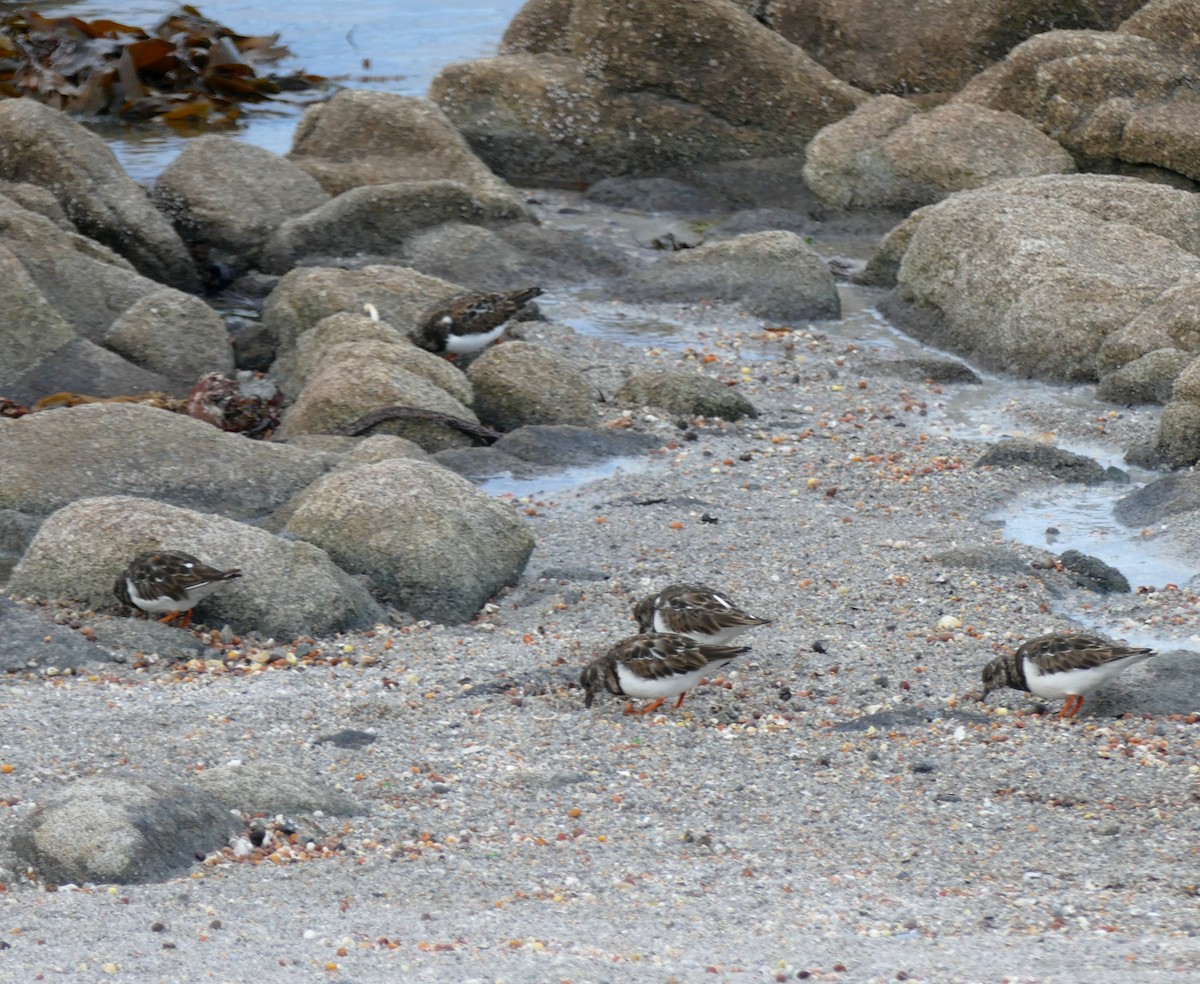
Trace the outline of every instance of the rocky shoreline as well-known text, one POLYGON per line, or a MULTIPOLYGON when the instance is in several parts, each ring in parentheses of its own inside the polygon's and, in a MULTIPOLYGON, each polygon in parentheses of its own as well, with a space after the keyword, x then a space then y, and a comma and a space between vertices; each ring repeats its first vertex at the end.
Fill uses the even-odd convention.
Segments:
POLYGON ((1188 78, 1187 12, 1170 0, 1073 17, 1024 18, 1032 38, 980 21, 964 65, 924 75, 919 99, 899 100, 906 51, 930 48, 913 22, 894 32, 896 64, 866 70, 831 36, 818 45, 783 4, 532 1, 512 24, 498 58, 445 69, 426 100, 348 89, 306 112, 286 157, 213 135, 194 140, 146 195, 92 132, 32 98, 0 101, 0 558, 17 560, 0 602, 0 950, 0 979, 76 973, 103 980, 498 980, 1167 981, 1198 963, 1194 847, 1200 680, 1193 671, 1200 616, 1194 581, 1134 583, 1083 552, 1012 543, 992 514, 1028 490, 1121 489, 1114 516, 1185 563, 1200 557, 1195 296, 1200 250, 1190 103, 1169 98, 1188 78), (676 581, 709 583, 770 621, 742 655, 675 709, 629 718, 607 694, 585 709, 577 678, 585 662, 634 630, 633 603, 676 581), (1037 634, 1078 628, 1066 610, 1111 635, 1150 634, 1170 645, 1096 692, 1071 722, 1021 692, 980 698, 980 668, 1037 634), (130 559, 144 550, 185 550, 243 575, 197 605, 194 632, 123 613, 111 586, 130 559), (495 345, 452 363, 413 342, 434 313, 485 291, 545 290, 495 345), (988 373, 1097 386, 1097 399, 1045 400, 1045 389, 1014 387, 1002 440, 956 423, 954 406, 988 373), (854 290, 937 354, 867 340, 843 314, 854 290), (1145 84, 1105 95, 1114 59, 1145 84), (594 480, 557 482, 567 468, 596 469, 594 480), (551 186, 518 191, 498 174, 551 186))

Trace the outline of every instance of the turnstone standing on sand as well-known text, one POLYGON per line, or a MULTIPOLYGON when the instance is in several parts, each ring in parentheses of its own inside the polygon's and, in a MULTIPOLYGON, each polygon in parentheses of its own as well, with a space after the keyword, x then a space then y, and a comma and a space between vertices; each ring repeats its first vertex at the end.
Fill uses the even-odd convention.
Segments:
POLYGON ((686 691, 696 685, 704 675, 725 665, 736 657, 748 651, 748 647, 704 645, 678 634, 653 632, 622 639, 583 668, 579 682, 585 689, 585 706, 590 707, 598 690, 602 687, 613 695, 652 700, 642 711, 635 711, 631 702, 626 704, 625 714, 645 714, 656 710, 670 696, 679 695, 675 708, 681 705, 686 691))
POLYGON ((1115 644, 1091 635, 1050 633, 1027 641, 1013 653, 998 657, 987 664, 982 671, 983 690, 981 701, 993 690, 1005 687, 1030 692, 1043 698, 1067 698, 1057 717, 1063 719, 1073 717, 1083 705, 1084 696, 1127 668, 1155 654, 1155 650, 1115 644))
POLYGON ((507 322, 518 313, 525 304, 544 292, 540 287, 532 286, 509 292, 472 292, 456 298, 447 306, 429 315, 412 336, 414 343, 420 347, 437 354, 450 355, 474 353, 480 351, 499 338, 503 333, 507 322))
POLYGON ((225 582, 241 577, 241 571, 236 568, 224 571, 206 565, 190 554, 179 552, 153 551, 138 555, 114 584, 114 594, 123 604, 151 613, 166 613, 159 621, 166 623, 183 614, 181 626, 185 628, 190 624, 192 609, 225 582))
POLYGON ((725 596, 701 585, 673 584, 638 602, 634 609, 634 615, 642 632, 674 633, 686 636, 699 643, 721 646, 730 644, 741 633, 756 626, 769 624, 771 620, 751 615, 737 607, 725 596))

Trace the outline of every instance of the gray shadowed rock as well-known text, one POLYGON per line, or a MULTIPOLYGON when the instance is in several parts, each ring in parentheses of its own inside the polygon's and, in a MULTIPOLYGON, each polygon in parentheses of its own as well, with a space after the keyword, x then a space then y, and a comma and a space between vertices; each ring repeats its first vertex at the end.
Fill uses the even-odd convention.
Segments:
POLYGON ((360 582, 337 567, 325 552, 310 543, 285 538, 218 516, 128 496, 107 496, 76 501, 47 517, 14 571, 9 588, 14 594, 42 598, 75 598, 93 608, 114 611, 124 610, 113 594, 113 585, 133 557, 146 550, 184 551, 219 569, 241 568, 242 577, 223 586, 196 606, 195 621, 207 624, 229 624, 239 631, 286 639, 301 635, 321 636, 344 630, 368 628, 384 619, 384 613, 360 582))
POLYGON ((1200 404, 1189 400, 1172 399, 1163 409, 1157 439, 1155 443, 1155 451, 1168 466, 1174 468, 1190 467, 1200 461, 1200 404))
POLYGON ((1027 466, 1044 472, 1063 481, 1087 484, 1098 484, 1108 479, 1109 475, 1103 467, 1092 458, 1024 438, 1010 438, 997 443, 976 460, 975 467, 1006 467, 1027 466))
POLYGON ((1197 672, 1197 657, 1193 651, 1180 650, 1163 652, 1134 666, 1089 696, 1080 716, 1119 717, 1125 714, 1146 714, 1158 716, 1195 713, 1200 706, 1200 676, 1197 672))
POLYGON ((41 516, 79 498, 118 494, 138 495, 240 518, 262 517, 336 464, 336 457, 273 443, 254 441, 180 414, 135 404, 87 404, 74 407, 41 411, 16 419, 0 419, 0 507, 41 516))
MULTIPOLYGON (((301 434, 332 434, 372 412, 387 407, 410 407, 446 415, 477 424, 475 413, 430 378, 429 372, 413 371, 412 364, 435 357, 406 341, 399 343, 348 343, 337 347, 309 376, 292 406, 285 413, 279 436, 286 440, 301 434)), ((397 417, 377 423, 369 430, 373 434, 394 434, 413 441, 432 453, 450 447, 469 447, 475 443, 473 437, 446 423, 414 417, 397 417)))
POLYGON ((748 399, 724 383, 698 373, 658 371, 633 375, 615 394, 615 400, 624 405, 658 407, 672 414, 687 417, 699 416, 720 418, 733 421, 748 417, 758 417, 758 411, 748 399))
MULTIPOLYGON (((29 608, 0 594, 0 673, 16 673, 32 670, 40 672, 50 667, 64 669, 111 661, 110 654, 95 643, 89 641, 77 632, 49 620, 36 608, 29 608)), ((12 588, 7 588, 10 593, 17 594, 12 588)))
MULTIPOLYGON (((43 216, 22 208, 9 199, 0 197, 0 240, 12 251, 45 298, 73 329, 96 343, 101 343, 109 326, 139 298, 165 290, 163 285, 137 272, 131 264, 111 249, 74 231, 62 229, 43 216)), ((22 100, 7 100, 0 104, 1 110, 22 100)), ((16 320, 21 315, 19 310, 8 312, 7 318, 16 320)))
POLYGON ((72 232, 78 231, 68 217, 56 198, 49 190, 28 182, 13 182, 0 180, 0 195, 8 198, 21 207, 47 218, 60 228, 72 232))
POLYGON ((254 261, 263 243, 285 221, 323 205, 331 197, 318 182, 288 159, 242 141, 211 134, 186 141, 183 151, 167 166, 156 181, 151 195, 158 207, 172 219, 179 234, 200 255, 210 259, 223 259, 243 268, 254 261))
POLYGON ((685 301, 718 300, 741 307, 754 316, 784 321, 838 317, 841 311, 836 286, 826 263, 802 238, 785 230, 749 234, 666 255, 652 265, 625 278, 612 288, 616 296, 637 301, 685 301))
POLYGON ((44 396, 67 389, 79 389, 94 395, 104 396, 164 389, 170 384, 166 378, 140 368, 111 352, 78 335, 49 302, 15 254, 0 244, 0 311, 6 312, 0 344, 0 392, 19 403, 32 404, 44 396))
POLYGON ((534 50, 515 43, 500 57, 446 66, 432 82, 429 93, 484 160, 499 173, 524 180, 594 181, 615 174, 667 174, 695 164, 769 156, 800 155, 815 131, 850 111, 867 95, 839 80, 804 52, 733 4, 718 0, 677 3, 635 0, 615 5, 603 0, 576 0, 566 21, 554 17, 534 50))
POLYGON ((1165 348, 1148 352, 1101 377, 1096 393, 1098 399, 1109 402, 1123 404, 1167 403, 1170 399, 1176 380, 1194 360, 1194 355, 1172 348, 1165 348))
POLYGON ((465 185, 480 196, 495 199, 509 197, 515 206, 519 202, 513 190, 488 169, 438 107, 428 99, 362 89, 346 89, 336 93, 330 101, 307 108, 296 129, 289 158, 316 179, 334 196, 363 185, 447 180, 465 185))
POLYGON ((143 189, 128 176, 102 138, 64 114, 32 99, 7 99, 0 102, 0 129, 7 137, 0 144, 0 177, 15 181, 27 181, 53 191, 68 216, 80 232, 124 256, 146 277, 185 291, 197 291, 201 284, 188 252, 168 219, 153 206, 143 189))
POLYGON ((661 445, 661 441, 650 435, 624 430, 593 429, 566 425, 536 425, 526 426, 504 435, 492 446, 497 451, 528 462, 545 465, 582 465, 594 463, 618 456, 637 456, 661 445))
POLYGON ((933 357, 912 357, 908 358, 870 360, 862 370, 864 374, 875 372, 913 382, 941 384, 981 384, 982 380, 978 374, 968 366, 956 360, 933 357))
MULTIPOLYGON (((162 623, 156 618, 122 617, 118 618, 96 618, 89 623, 97 646, 113 655, 118 662, 126 661, 130 655, 139 654, 173 662, 193 659, 220 658, 217 652, 192 631, 181 631, 175 623, 162 623)), ((203 624, 203 620, 193 620, 197 624, 203 624)))
POLYGON ((373 265, 354 270, 325 267, 310 267, 293 270, 281 278, 264 303, 262 319, 277 344, 279 359, 287 359, 300 337, 330 315, 341 313, 363 314, 365 303, 373 304, 382 320, 403 333, 415 328, 420 317, 435 306, 464 291, 463 287, 404 267, 373 265))
POLYGON ((328 315, 298 337, 286 354, 277 359, 273 368, 280 389, 292 399, 300 392, 308 378, 325 357, 326 350, 333 346, 349 343, 368 345, 377 342, 394 345, 403 342, 406 336, 386 321, 373 319, 364 313, 347 310, 328 315))
POLYGON ((351 797, 311 778, 311 762, 290 762, 284 761, 234 763, 206 769, 192 778, 191 782, 198 790, 219 800, 229 809, 248 814, 310 814, 319 812, 332 816, 351 816, 367 814, 366 808, 351 797))
POLYGON ((298 497, 285 530, 326 549, 344 570, 367 575, 376 594, 387 602, 418 617, 449 623, 467 621, 497 590, 517 580, 534 547, 534 538, 516 511, 482 493, 469 482, 439 465, 410 460, 394 459, 331 474, 298 497))
POLYGON ((196 863, 196 852, 207 853, 226 845, 235 823, 226 806, 216 797, 192 785, 159 778, 152 780, 114 775, 103 775, 78 780, 44 801, 16 826, 9 847, 19 867, 32 869, 41 882, 56 884, 131 884, 163 880, 180 874, 196 863))
POLYGON ((473 390, 464 373, 444 359, 416 347, 408 336, 386 321, 377 321, 364 314, 347 311, 325 317, 301 336, 279 369, 281 387, 291 398, 297 396, 318 368, 323 369, 341 360, 360 361, 359 356, 366 356, 379 362, 423 377, 461 403, 469 406, 473 401, 473 390))
POLYGON ((1200 281, 1186 281, 1167 291, 1133 320, 1106 338, 1097 359, 1100 372, 1110 372, 1143 356, 1161 349, 1173 349, 1194 355, 1200 354, 1200 281))
POLYGON ((267 273, 285 274, 303 260, 369 256, 401 256, 406 239, 422 231, 446 222, 486 223, 508 221, 531 221, 526 208, 509 195, 488 195, 452 180, 427 180, 368 185, 349 189, 328 202, 304 214, 284 221, 265 243, 258 264, 267 273))
POLYGON ((886 94, 861 105, 853 114, 822 129, 808 146, 803 172, 806 182, 825 204, 840 208, 908 209, 938 201, 955 191, 978 188, 1002 179, 1074 172, 1077 168, 1071 155, 1032 123, 1017 115, 964 104, 943 105, 924 112, 912 103, 886 94))
POLYGON ((887 0, 865 7, 855 3, 823 3, 818 11, 804 3, 766 3, 764 20, 787 39, 800 46, 840 78, 870 91, 906 94, 954 92, 975 75, 1027 37, 1056 28, 1113 28, 1130 4, 1080 4, 1071 0, 961 0, 953 4, 887 0))
POLYGON ((1200 511, 1200 474, 1190 471, 1175 473, 1161 477, 1122 497, 1114 508, 1114 517, 1123 524, 1132 527, 1147 527, 1161 522, 1172 516, 1200 511))
POLYGON ((1058 381, 1091 381, 1097 377, 1103 343, 1179 283, 1200 277, 1200 205, 1190 193, 1134 180, 1092 175, 1063 175, 1001 182, 978 191, 961 192, 915 213, 883 244, 887 262, 875 257, 867 272, 883 276, 896 260, 896 289, 881 308, 908 333, 1000 372, 1058 381))
POLYGON ((617 457, 640 457, 660 445, 660 441, 649 435, 627 430, 596 429, 569 425, 527 425, 505 434, 492 446, 441 451, 435 457, 440 464, 473 481, 479 481, 508 476, 519 480, 560 472, 562 468, 592 465, 617 457))
MULTIPOLYGON (((1127 23, 1115 31, 1050 31, 1033 37, 1008 51, 1006 58, 974 77, 953 98, 954 103, 971 103, 1014 112, 1040 125, 1071 153, 1090 162, 1095 169, 1118 171, 1123 165, 1152 166, 1200 180, 1200 131, 1194 99, 1179 99, 1179 93, 1190 85, 1195 66, 1195 40, 1182 50, 1158 32, 1149 19, 1133 29, 1127 23), (1121 87, 1114 91, 1114 66, 1120 66, 1121 87)), ((1159 9, 1173 5, 1154 2, 1145 6, 1159 9)), ((1194 26, 1185 31, 1194 37, 1194 26)))
POLYGON ((1127 593, 1131 590, 1129 582, 1119 570, 1095 557, 1076 550, 1066 550, 1060 556, 1060 560, 1065 570, 1073 574, 1077 586, 1101 593, 1127 593))
POLYGON ((171 290, 163 290, 140 298, 114 322, 104 336, 104 345, 134 364, 170 379, 176 393, 186 394, 199 377, 209 372, 233 373, 234 367, 233 351, 228 332, 221 318, 199 298, 171 290))
POLYGON ((493 479, 508 477, 519 479, 531 478, 550 471, 550 466, 539 466, 496 450, 493 446, 466 448, 451 448, 436 453, 433 457, 441 465, 472 482, 481 483, 493 479))
POLYGON ((598 416, 591 387, 571 361, 538 344, 518 341, 510 341, 490 348, 472 362, 467 374, 475 395, 474 409, 480 420, 502 432, 533 424, 566 424, 584 427, 595 425, 598 416))
POLYGON ((508 290, 516 283, 565 282, 619 276, 630 270, 630 261, 616 244, 600 241, 589 241, 573 231, 524 222, 507 222, 489 228, 458 222, 446 222, 417 233, 404 241, 399 257, 405 264, 430 275, 487 289, 508 290))
POLYGON ((12 509, 0 509, 0 555, 18 556, 25 550, 40 524, 40 519, 27 513, 12 509))

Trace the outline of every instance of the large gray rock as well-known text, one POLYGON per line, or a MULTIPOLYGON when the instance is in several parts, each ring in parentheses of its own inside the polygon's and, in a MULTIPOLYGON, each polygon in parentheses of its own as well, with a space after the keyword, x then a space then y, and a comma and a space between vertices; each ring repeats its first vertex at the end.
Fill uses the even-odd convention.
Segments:
MULTIPOLYGON (((43 216, 20 207, 9 199, 0 197, 0 241, 16 255, 38 288, 53 307, 75 330, 96 343, 101 343, 111 323, 140 298, 164 290, 161 284, 137 273, 129 262, 107 247, 75 232, 65 230, 43 216)), ((0 312, 0 325, 20 317, 20 312, 0 312)), ((12 103, 20 100, 0 101, 0 111, 12 103)))
POLYGON ((615 394, 615 400, 626 405, 658 407, 681 417, 705 416, 734 421, 746 417, 757 418, 758 412, 751 402, 732 388, 715 379, 696 373, 663 371, 633 375, 615 394))
MULTIPOLYGON (((417 348, 409 343, 348 343, 334 348, 310 375, 292 406, 287 409, 278 435, 287 440, 301 434, 332 434, 371 412, 389 407, 407 407, 444 414, 478 424, 475 413, 425 373, 411 368, 422 361, 417 348)), ((474 440, 463 432, 445 424, 416 417, 396 417, 373 426, 371 434, 392 434, 407 438, 431 452, 450 447, 470 446, 474 440)))
POLYGON ((267 514, 336 463, 332 456, 226 433, 195 419, 144 405, 94 404, 38 412, 16 419, 0 418, 0 507, 43 516, 79 498, 121 494, 143 496, 238 518, 251 518, 267 514))
POLYGON ((1024 466, 1044 472, 1062 481, 1077 482, 1088 485, 1101 483, 1108 477, 1104 468, 1092 458, 1025 438, 1012 438, 998 442, 976 460, 975 466, 999 468, 1024 466))
POLYGON ((265 531, 218 516, 129 496, 106 496, 75 501, 48 516, 15 569, 8 589, 17 595, 44 599, 73 598, 94 609, 123 610, 113 595, 113 583, 135 555, 148 550, 175 550, 194 554, 203 561, 223 569, 239 567, 244 576, 227 584, 196 606, 195 621, 207 624, 227 623, 240 632, 256 631, 262 636, 290 639, 300 635, 322 636, 341 631, 367 628, 384 620, 384 613, 362 584, 337 567, 324 551, 309 543, 281 538, 265 531))
POLYGON ((575 231, 524 222, 506 223, 489 228, 458 222, 446 222, 417 233, 405 240, 399 257, 404 263, 427 274, 479 288, 507 290, 520 283, 588 281, 625 274, 631 267, 630 258, 616 243, 589 240, 575 231))
POLYGON ((248 814, 287 815, 322 813, 328 816, 364 815, 368 809, 351 797, 314 779, 311 774, 311 764, 304 762, 280 762, 273 759, 263 762, 235 762, 206 769, 190 779, 195 788, 220 800, 229 809, 248 814))
POLYGON ((620 297, 642 301, 680 301, 719 300, 739 306, 757 317, 783 321, 837 317, 841 312, 836 286, 825 261, 800 237, 784 230, 746 234, 732 239, 666 255, 652 265, 627 277, 613 288, 620 297))
POLYGON ((1104 169, 1150 165, 1200 180, 1200 98, 1193 90, 1195 54, 1133 33, 1058 29, 1031 38, 1010 51, 1004 60, 979 74, 954 97, 954 102, 966 102, 1017 113, 1040 127, 1074 155, 1104 169))
POLYGON ((461 292, 462 288, 446 281, 424 275, 406 267, 376 265, 354 270, 320 267, 301 268, 290 272, 282 278, 266 300, 262 314, 263 322, 276 341, 280 358, 287 358, 300 336, 331 315, 341 312, 364 313, 364 304, 370 303, 376 308, 381 319, 404 333, 415 327, 419 318, 434 306, 461 292))
POLYGON ((171 290, 162 290, 139 299, 114 322, 105 335, 105 345, 137 366, 166 377, 173 383, 176 392, 186 393, 201 375, 211 372, 230 374, 234 371, 234 359, 228 331, 220 317, 199 298, 171 290))
POLYGON ((462 183, 448 180, 428 180, 352 188, 310 212, 282 223, 263 248, 259 266, 268 273, 284 274, 304 258, 319 258, 400 255, 406 239, 419 231, 447 222, 484 222, 528 220, 526 209, 509 196, 481 195, 462 183))
POLYGON ((408 336, 385 321, 377 321, 363 314, 347 311, 327 316, 301 336, 288 356, 280 359, 277 370, 282 391, 293 396, 299 393, 315 370, 342 359, 365 357, 421 376, 448 393, 460 403, 469 406, 473 401, 472 387, 463 373, 444 359, 415 346, 408 336))
POLYGON ((127 258, 145 277, 187 291, 199 290, 199 279, 185 246, 168 221, 150 202, 145 192, 125 172, 102 138, 62 113, 32 99, 6 99, 0 102, 0 130, 6 137, 0 144, 0 176, 9 180, 30 182, 52 191, 71 220, 81 232, 127 258))
POLYGON ((1027 37, 1056 28, 1104 28, 1113 26, 1115 4, 1082 3, 1077 0, 962 0, 952 3, 930 0, 775 0, 758 6, 765 22, 808 53, 838 77, 871 92, 887 92, 901 95, 957 91, 965 82, 1027 37))
POLYGON ((1169 290, 1126 325, 1106 338, 1098 357, 1098 365, 1101 371, 1109 371, 1155 351, 1166 349, 1173 349, 1190 354, 1200 354, 1200 280, 1188 280, 1169 290))
POLYGON ((158 207, 171 217, 179 233, 199 255, 244 266, 254 262, 263 243, 285 221, 323 205, 330 197, 315 179, 286 158, 239 140, 216 135, 207 135, 187 141, 183 151, 165 169, 155 183, 152 196, 158 207))
POLYGON ((518 202, 511 188, 493 174, 475 154, 439 108, 427 99, 369 90, 342 90, 327 102, 308 108, 297 127, 289 157, 334 196, 358 186, 446 180, 463 184, 484 200, 509 198, 515 207, 518 202))
POLYGON ((893 96, 882 96, 860 106, 853 114, 822 129, 808 146, 803 174, 811 189, 828 205, 844 208, 910 208, 938 201, 955 191, 981 187, 1001 179, 1076 171, 1072 156, 1030 122, 1017 115, 964 104, 946 105, 922 113, 916 105, 893 96))
POLYGON ((597 412, 590 385, 570 361, 540 345, 517 341, 510 341, 490 348, 472 362, 467 374, 474 391, 476 413, 483 422, 496 429, 506 431, 533 424, 565 424, 586 427, 597 423, 597 412))
POLYGON ((816 130, 851 111, 866 95, 841 81, 798 48, 733 4, 718 0, 575 0, 566 19, 555 18, 547 27, 560 35, 497 58, 447 66, 432 82, 430 94, 479 154, 498 173, 526 180, 592 181, 614 174, 658 174, 705 162, 800 154, 816 130))
POLYGON ((979 191, 959 193, 914 215, 905 224, 895 292, 884 308, 907 332, 991 368, 1020 375, 1060 381, 1093 381, 1098 375, 1098 355, 1106 338, 1126 325, 1178 283, 1200 278, 1200 257, 1193 252, 1200 209, 1196 196, 1161 186, 1147 186, 1137 181, 1079 175, 1002 182, 979 191))
POLYGON ((1193 355, 1171 348, 1164 348, 1149 352, 1125 364, 1101 378, 1097 390, 1097 399, 1120 404, 1165 403, 1169 400, 1176 380, 1193 360, 1193 355))
POLYGON ((324 548, 344 570, 367 575, 377 595, 418 617, 451 623, 469 620, 501 587, 516 582, 532 551, 535 539, 515 510, 483 494, 468 481, 437 465, 404 459, 395 459, 331 474, 298 497, 286 530, 324 548))
POLYGON ((1200 473, 1189 471, 1163 476, 1122 497, 1114 508, 1114 517, 1123 524, 1130 527, 1149 527, 1159 524, 1173 516, 1200 511, 1200 473))
POLYGON ((0 594, 0 673, 40 672, 52 668, 60 670, 111 661, 111 656, 105 649, 69 628, 51 621, 42 607, 19 604, 0 594))
POLYGON ((162 880, 179 874, 195 863, 197 852, 205 853, 224 846, 233 829, 233 818, 220 799, 195 787, 157 777, 153 780, 115 775, 101 775, 79 780, 47 799, 17 825, 10 846, 19 867, 32 869, 42 882, 54 884, 128 884, 162 880))

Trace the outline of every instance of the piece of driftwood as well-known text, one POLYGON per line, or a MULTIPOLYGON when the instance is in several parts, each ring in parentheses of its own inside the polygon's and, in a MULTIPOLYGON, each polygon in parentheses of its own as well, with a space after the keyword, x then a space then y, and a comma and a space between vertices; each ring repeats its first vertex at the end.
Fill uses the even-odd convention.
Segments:
POLYGON ((392 406, 381 408, 366 414, 354 421, 335 429, 333 433, 344 436, 356 436, 383 421, 395 419, 406 419, 423 420, 443 424, 458 430, 485 444, 492 444, 501 437, 501 433, 490 428, 449 414, 418 407, 392 406))

